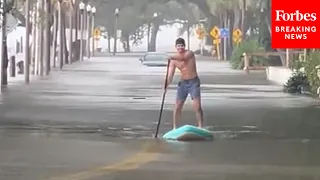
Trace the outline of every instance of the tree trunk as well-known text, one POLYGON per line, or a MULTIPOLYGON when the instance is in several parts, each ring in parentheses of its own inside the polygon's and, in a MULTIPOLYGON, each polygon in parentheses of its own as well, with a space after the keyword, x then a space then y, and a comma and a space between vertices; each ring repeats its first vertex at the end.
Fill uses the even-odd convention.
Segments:
POLYGON ((36 48, 37 44, 36 31, 37 28, 36 23, 37 19, 37 15, 36 11, 37 11, 36 7, 34 4, 32 15, 33 15, 32 24, 32 39, 31 43, 32 41, 31 57, 32 71, 31 73, 35 75, 36 73, 36 48))
MULTIPOLYGON (((26 84, 29 84, 30 82, 30 49, 31 51, 30 44, 30 32, 32 19, 30 23, 30 19, 31 19, 30 15, 32 11, 30 8, 30 1, 28 0, 25 1, 25 5, 26 19, 29 21, 26 21, 25 28, 25 40, 24 44, 25 46, 23 51, 20 51, 23 53, 24 51, 24 79, 26 84)), ((22 36, 21 39, 21 50, 23 49, 23 45, 22 36)), ((15 67, 15 64, 14 65, 15 67)))
POLYGON ((151 23, 149 22, 147 26, 147 52, 151 51, 150 50, 150 37, 151 23))
POLYGON ((79 9, 78 9, 79 7, 77 2, 79 1, 74 1, 76 2, 74 6, 75 10, 74 8, 74 22, 75 36, 75 40, 73 48, 74 48, 74 58, 73 56, 74 61, 75 61, 79 60, 80 56, 79 55, 79 48, 78 48, 80 44, 79 43, 80 41, 78 39, 78 33, 80 28, 78 27, 80 27, 79 18, 80 17, 79 14, 79 9))
POLYGON ((157 34, 159 30, 159 25, 156 21, 155 23, 154 21, 151 33, 150 42, 150 47, 149 45, 150 49, 150 52, 155 52, 156 50, 156 44, 157 34))
POLYGON ((64 60, 64 64, 69 64, 68 58, 69 54, 69 52, 67 48, 66 28, 66 18, 67 20, 66 12, 63 12, 62 24, 63 32, 62 30, 63 44, 63 50, 64 60))
POLYGON ((56 63, 57 49, 57 43, 58 27, 58 11, 56 10, 54 10, 54 16, 53 31, 52 49, 52 56, 51 56, 54 69, 56 67, 56 63))
POLYGON ((39 0, 37 1, 36 14, 36 25, 35 23, 36 29, 36 41, 35 58, 35 75, 39 75, 40 73, 40 69, 39 71, 40 65, 41 49, 41 23, 40 16, 41 4, 41 0, 39 0))
MULTIPOLYGON (((233 29, 238 29, 239 28, 240 20, 242 20, 242 16, 240 16, 241 14, 240 13, 240 9, 237 7, 235 7, 234 10, 234 18, 233 29)), ((242 27, 242 25, 240 26, 242 27)), ((244 29, 240 29, 242 30, 244 29)), ((242 10, 241 11, 242 13, 242 10)))
POLYGON ((246 16, 245 18, 247 6, 246 0, 242 0, 241 16, 241 30, 243 33, 243 37, 244 37, 247 30, 246 28, 245 30, 246 16))
POLYGON ((111 53, 111 34, 109 31, 107 35, 108 35, 107 39, 108 37, 108 52, 111 53))
POLYGON ((127 48, 127 52, 130 52, 131 51, 130 42, 129 35, 126 40, 127 48))
POLYGON ((227 26, 229 29, 229 38, 227 40, 227 59, 229 60, 232 54, 233 50, 233 46, 232 35, 234 27, 235 21, 235 16, 234 11, 230 10, 229 13, 228 19, 227 26))
POLYGON ((40 19, 40 27, 39 42, 40 49, 39 56, 39 72, 40 76, 43 76, 44 72, 44 53, 43 53, 45 48, 44 47, 44 21, 46 21, 46 20, 43 15, 44 15, 44 8, 45 6, 44 1, 46 0, 40 0, 40 19))
POLYGON ((51 33, 50 16, 51 12, 50 11, 51 9, 50 0, 45 0, 45 10, 46 8, 45 17, 46 17, 45 20, 45 48, 44 56, 45 64, 45 75, 49 75, 50 67, 50 57, 51 33))
POLYGON ((59 30, 59 59, 58 57, 59 61, 59 65, 60 69, 62 69, 64 64, 64 57, 63 52, 64 54, 63 43, 63 18, 62 5, 63 4, 59 3, 58 18, 59 30))
POLYGON ((69 16, 68 21, 69 19, 68 23, 69 21, 68 25, 69 24, 68 28, 69 26, 69 38, 68 45, 69 43, 68 48, 68 62, 71 63, 72 63, 73 51, 73 27, 74 29, 73 25, 74 27, 73 21, 74 11, 73 6, 69 11, 68 16, 69 14, 68 18, 69 16))
POLYGON ((126 52, 130 52, 130 46, 129 35, 126 35, 122 37, 122 42, 124 51, 126 52))

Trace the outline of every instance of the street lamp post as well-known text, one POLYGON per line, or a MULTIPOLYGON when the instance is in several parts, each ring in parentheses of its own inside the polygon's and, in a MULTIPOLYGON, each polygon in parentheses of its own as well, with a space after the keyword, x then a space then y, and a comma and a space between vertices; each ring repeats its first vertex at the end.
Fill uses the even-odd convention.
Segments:
POLYGON ((84 28, 83 30, 84 26, 84 12, 85 4, 82 2, 81 1, 79 5, 80 13, 80 61, 83 61, 83 32, 84 28))
POLYGON ((117 30, 118 26, 117 28, 118 24, 119 10, 120 9, 116 8, 115 13, 115 18, 114 33, 114 46, 113 50, 114 48, 113 53, 113 55, 116 55, 117 47, 117 30))
POLYGON ((95 38, 93 34, 95 26, 94 22, 95 18, 96 9, 94 6, 91 10, 92 16, 91 23, 92 21, 91 26, 92 26, 91 29, 92 30, 91 34, 92 38, 91 37, 92 41, 92 57, 94 56, 95 50, 95 38))
POLYGON ((87 5, 86 9, 87 11, 87 20, 86 18, 87 22, 86 21, 87 25, 87 41, 86 39, 87 47, 86 45, 87 49, 87 57, 89 60, 90 56, 90 44, 91 28, 91 22, 90 24, 91 16, 91 9, 92 9, 90 5, 87 5))

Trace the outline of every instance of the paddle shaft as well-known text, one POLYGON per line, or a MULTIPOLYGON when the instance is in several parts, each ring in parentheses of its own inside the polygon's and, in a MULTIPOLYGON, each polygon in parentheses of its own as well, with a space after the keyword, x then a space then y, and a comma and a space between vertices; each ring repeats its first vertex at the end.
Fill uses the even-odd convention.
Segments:
POLYGON ((170 59, 168 59, 166 74, 164 85, 164 90, 163 94, 162 99, 160 110, 159 117, 156 130, 155 137, 156 138, 158 137, 159 127, 160 127, 162 115, 164 104, 166 94, 166 90, 167 86, 166 88, 168 81, 168 77, 169 71, 170 59))

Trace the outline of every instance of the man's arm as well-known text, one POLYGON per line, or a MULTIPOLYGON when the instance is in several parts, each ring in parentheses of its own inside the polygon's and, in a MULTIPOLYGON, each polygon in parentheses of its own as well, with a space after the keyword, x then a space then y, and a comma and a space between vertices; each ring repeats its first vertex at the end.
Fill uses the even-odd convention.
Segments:
POLYGON ((172 83, 175 72, 176 67, 173 61, 170 61, 169 65, 168 74, 167 85, 166 83, 165 89, 172 83))
POLYGON ((186 61, 191 58, 194 58, 194 53, 191 51, 189 50, 182 56, 178 54, 177 54, 170 56, 170 59, 173 60, 182 61, 186 61))

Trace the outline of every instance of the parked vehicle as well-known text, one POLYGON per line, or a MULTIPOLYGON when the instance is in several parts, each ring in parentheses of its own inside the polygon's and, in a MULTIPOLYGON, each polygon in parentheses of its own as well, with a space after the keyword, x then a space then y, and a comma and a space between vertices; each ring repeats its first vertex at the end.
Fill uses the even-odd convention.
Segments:
POLYGON ((169 57, 167 53, 161 52, 148 52, 141 58, 138 60, 140 61, 142 65, 149 66, 167 66, 168 60, 169 57))

